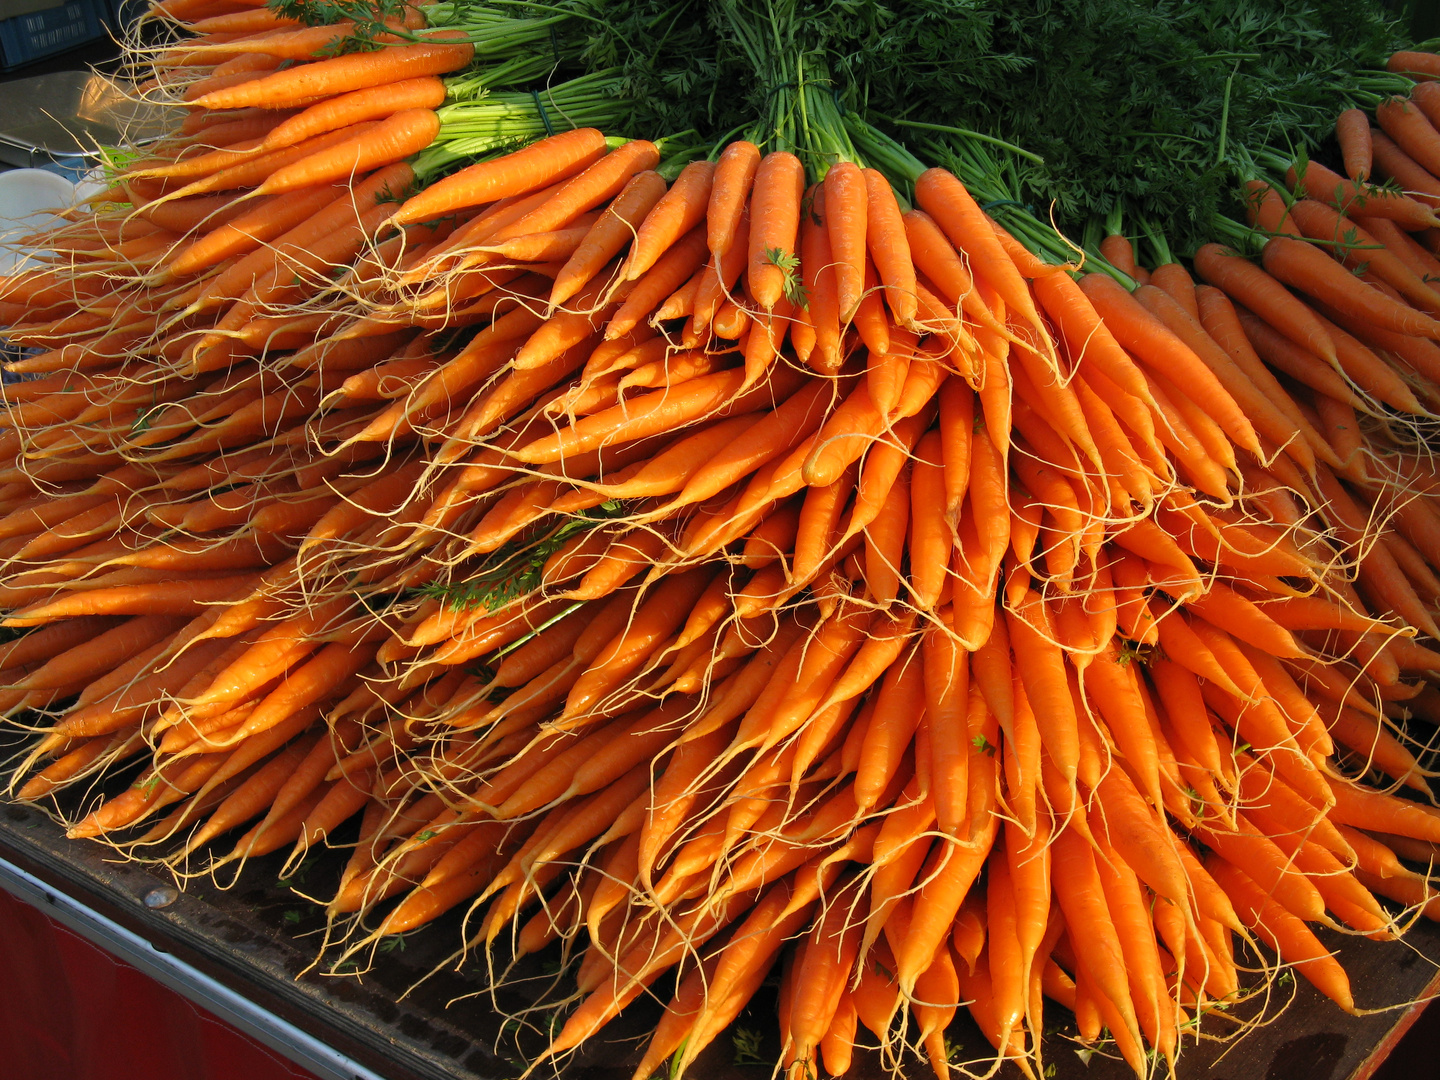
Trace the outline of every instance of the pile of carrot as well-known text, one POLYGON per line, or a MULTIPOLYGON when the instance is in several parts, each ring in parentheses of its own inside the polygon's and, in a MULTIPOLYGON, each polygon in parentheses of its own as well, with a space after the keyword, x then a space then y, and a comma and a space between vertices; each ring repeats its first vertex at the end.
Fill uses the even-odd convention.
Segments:
MULTIPOLYGON (((949 172, 916 170, 911 208, 882 173, 842 159, 814 177, 794 154, 737 140, 665 181, 658 146, 580 127, 415 190, 399 116, 432 111, 467 46, 438 42, 264 68, 250 39, 309 33, 168 0, 158 9, 206 35, 165 58, 164 72, 203 67, 193 124, 120 175, 112 197, 42 238, 48 261, 0 284, 0 321, 13 348, 0 474, 0 601, 19 636, 0 646, 2 708, 39 735, 11 775, 15 798, 55 804, 71 829, 190 872, 357 835, 327 910, 344 960, 465 904, 475 944, 513 956, 556 949, 573 1003, 542 1056, 561 1058, 644 993, 669 1002, 634 1072, 683 1071, 777 970, 786 1075, 844 1074, 858 1045, 916 1049, 948 1076, 947 1027, 964 1002, 999 1058, 1043 1074, 1042 999, 1072 1008, 1082 1042, 1107 1037, 1139 1075, 1155 1051, 1172 1064, 1207 1012, 1258 991, 1246 967, 1290 965, 1347 1011, 1358 1007, 1343 966, 1306 924, 1384 939, 1399 934, 1407 908, 1440 914, 1425 870, 1440 833, 1416 728, 1440 721, 1439 651, 1440 480, 1424 442, 1440 393, 1438 228, 1440 137, 1424 114, 1430 82, 1378 112, 1384 135, 1341 117, 1348 181, 1309 161, 1287 190, 1256 186, 1254 220, 1269 238, 1259 263, 1212 245, 1183 265, 1138 266, 1123 236, 1105 254, 1132 281, 1041 261, 991 220, 949 172), (277 114, 272 84, 327 99, 277 114), (413 80, 429 95, 396 109, 398 88, 413 80), (1408 196, 1367 185, 1371 172, 1397 178, 1408 196)), ((1440 75, 1440 58, 1399 55, 1395 64, 1440 75)))

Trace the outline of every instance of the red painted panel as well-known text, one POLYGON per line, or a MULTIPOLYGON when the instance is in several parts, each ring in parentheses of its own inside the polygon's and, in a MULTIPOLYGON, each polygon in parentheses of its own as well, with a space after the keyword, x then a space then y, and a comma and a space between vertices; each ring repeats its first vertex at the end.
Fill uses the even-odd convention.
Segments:
POLYGON ((134 968, 118 960, 29 905, 0 890, 0 1075, 9 1080, 314 1080, 312 1075, 134 968))

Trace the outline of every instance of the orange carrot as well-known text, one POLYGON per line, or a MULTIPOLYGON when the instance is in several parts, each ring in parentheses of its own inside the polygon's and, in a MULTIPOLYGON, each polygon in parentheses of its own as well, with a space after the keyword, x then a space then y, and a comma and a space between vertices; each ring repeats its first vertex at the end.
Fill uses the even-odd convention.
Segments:
POLYGON ((751 200, 748 245, 747 278, 751 295, 764 311, 773 311, 784 294, 788 275, 795 272, 786 268, 793 262, 799 228, 800 205, 804 190, 804 169, 798 158, 788 152, 778 151, 764 156, 756 169, 751 200))
POLYGON ((1298 918, 1267 894, 1265 890, 1241 870, 1223 858, 1211 857, 1205 866, 1230 897, 1243 921, 1286 962, 1292 964, 1319 989, 1346 1011, 1353 1013, 1355 1009, 1348 978, 1339 963, 1298 918))
POLYGON ((1405 306, 1362 282, 1312 245, 1283 237, 1276 237, 1266 243, 1263 255, 1264 267, 1279 280, 1298 288, 1346 313, 1398 333, 1440 338, 1440 322, 1405 306))
POLYGON ((970 256, 973 272, 987 280, 1011 309, 1017 312, 1033 326, 1040 327, 1040 320, 1025 282, 983 213, 960 181, 943 169, 929 169, 916 180, 915 189, 917 202, 940 226, 956 247, 970 256))
POLYGON ((583 288, 597 272, 628 244, 645 217, 667 191, 664 180, 652 170, 644 170, 633 175, 593 226, 557 275, 549 299, 552 308, 563 304, 583 288))
POLYGON ((707 248, 717 259, 729 252, 736 238, 736 231, 742 210, 747 205, 761 159, 759 149, 752 143, 741 140, 727 145, 717 161, 706 211, 707 248))
POLYGON ((288 102, 325 95, 333 95, 429 75, 438 75, 459 69, 469 63, 474 51, 468 43, 447 42, 433 38, 416 44, 388 47, 376 53, 356 53, 299 65, 229 89, 216 91, 197 99, 193 104, 206 109, 224 109, 251 106, 264 106, 276 101, 288 102))
POLYGON ((1406 195, 1371 185, 1357 185, 1315 161, 1305 162, 1305 171, 1301 175, 1293 165, 1287 172, 1287 184, 1302 191, 1309 197, 1325 203, 1344 213, 1363 205, 1368 216, 1390 218, 1409 230, 1434 226, 1440 223, 1431 209, 1406 195))
POLYGON ((910 326, 914 321, 917 313, 915 268, 911 255, 904 222, 894 193, 885 177, 875 169, 865 169, 863 174, 867 195, 865 243, 883 286, 886 303, 899 326, 910 326))
POLYGON ((430 75, 358 90, 327 98, 291 117, 268 132, 263 143, 266 149, 275 149, 301 142, 315 135, 366 120, 383 119, 406 109, 436 109, 445 101, 444 83, 436 76, 430 75))
POLYGON ((435 112, 428 108, 413 108, 395 112, 372 129, 361 132, 348 139, 273 171, 256 190, 258 194, 274 194, 350 178, 378 167, 391 164, 420 151, 430 144, 439 130, 440 122, 435 112))
MULTIPOLYGON (((1440 181, 1415 161, 1381 131, 1372 129, 1370 133, 1374 166, 1378 173, 1395 181, 1417 202, 1432 209, 1440 206, 1440 181)), ((1403 228, 1404 223, 1396 222, 1403 228)), ((1366 215, 1373 218, 1377 215, 1366 215)))
POLYGON ((1129 239, 1120 233, 1112 233, 1102 239, 1099 246, 1100 254, 1116 268, 1140 284, 1149 283, 1141 279, 1142 270, 1136 264, 1133 247, 1129 239))
POLYGON ((1372 166, 1372 148, 1369 119, 1361 109, 1352 108, 1342 111, 1336 120, 1335 131, 1341 151, 1347 176, 1357 184, 1361 184, 1368 180, 1372 166))
POLYGON ((1333 364, 1337 362, 1334 342, 1309 310, 1270 275, 1241 257, 1217 244, 1206 244, 1197 251, 1194 262, 1196 270, 1202 278, 1254 312, 1270 326, 1296 344, 1333 364))
POLYGON ((434 183, 402 205, 393 218, 396 224, 406 224, 433 219, 460 207, 479 205, 545 188, 577 173, 594 163, 607 151, 603 134, 592 128, 580 128, 545 139, 497 160, 473 165, 434 183))
POLYGON ((1145 363, 1184 389, 1185 393, 1218 422, 1237 444, 1258 452, 1259 446, 1249 420, 1215 375, 1187 345, 1150 314, 1112 278, 1096 272, 1081 279, 1080 285, 1122 344, 1145 363))
POLYGON ((716 168, 714 162, 698 161, 688 164, 674 183, 645 216, 636 231, 634 245, 622 269, 624 280, 640 279, 678 241, 704 220, 716 168))

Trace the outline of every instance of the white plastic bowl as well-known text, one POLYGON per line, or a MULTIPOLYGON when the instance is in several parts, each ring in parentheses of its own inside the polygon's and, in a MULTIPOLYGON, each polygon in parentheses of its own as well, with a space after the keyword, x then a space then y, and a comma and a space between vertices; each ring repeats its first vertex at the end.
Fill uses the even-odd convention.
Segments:
POLYGON ((18 243, 20 238, 44 229, 54 222, 56 211, 61 211, 73 205, 76 186, 66 178, 42 169, 17 169, 0 173, 0 273, 10 273, 19 268, 31 253, 18 243))

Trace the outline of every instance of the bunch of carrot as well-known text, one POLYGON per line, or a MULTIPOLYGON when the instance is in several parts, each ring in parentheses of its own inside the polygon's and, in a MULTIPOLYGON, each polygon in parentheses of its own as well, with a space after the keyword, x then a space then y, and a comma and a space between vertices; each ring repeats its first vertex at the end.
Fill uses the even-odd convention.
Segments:
MULTIPOLYGON (((1365 779, 1430 791, 1398 718, 1438 719, 1433 638, 1439 480, 1417 439, 1435 396, 1430 288, 1407 230, 1431 225, 1426 208, 1362 188, 1365 214, 1308 164, 1309 201, 1262 191, 1256 219, 1276 234, 1262 267, 1213 249, 1196 257, 1199 288, 1180 265, 1122 266, 1142 287, 1041 262, 994 224, 949 173, 916 170, 912 210, 879 172, 839 160, 813 184, 797 156, 739 141, 664 182, 655 145, 578 128, 435 182, 398 204, 410 166, 367 157, 290 193, 269 138, 319 103, 236 146, 134 165, 120 181, 136 213, 101 209, 44 238, 55 258, 1 288, 10 343, 40 350, 11 368, 41 377, 9 385, 0 529, 8 626, 30 629, 0 654, 6 711, 41 710, 43 734, 14 775, 24 800, 70 790, 71 832, 141 849, 164 842, 175 867, 223 833, 245 832, 213 865, 292 846, 295 859, 359 815, 359 836, 328 911, 350 921, 352 953, 468 902, 487 948, 505 934, 517 956, 559 942, 582 996, 545 1053, 560 1056, 659 984, 671 1001, 635 1073, 685 1066, 737 1016, 778 962, 786 1072, 846 1072, 862 1023, 890 1053, 915 1044, 947 1075, 946 1027, 963 1001, 999 1054, 1038 1074, 1042 996, 1074 1009, 1082 1040, 1109 1033, 1138 1074, 1150 1045, 1171 1061, 1202 1011, 1243 994, 1232 934, 1262 943, 1348 1010, 1355 1006, 1344 970, 1305 923, 1388 937, 1400 923, 1375 897, 1429 905, 1429 879, 1399 862, 1440 841, 1440 813, 1365 779), (90 781, 148 757, 131 787, 98 800, 90 781), (1304 237, 1368 264, 1357 277, 1304 237)), ((194 99, 220 109, 242 90, 350 58, 308 62, 194 99)))

